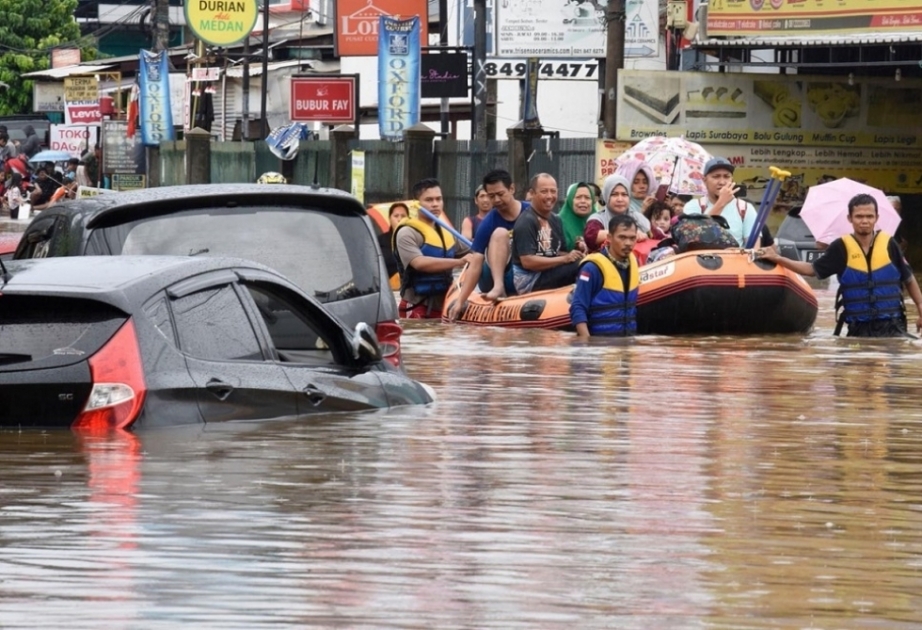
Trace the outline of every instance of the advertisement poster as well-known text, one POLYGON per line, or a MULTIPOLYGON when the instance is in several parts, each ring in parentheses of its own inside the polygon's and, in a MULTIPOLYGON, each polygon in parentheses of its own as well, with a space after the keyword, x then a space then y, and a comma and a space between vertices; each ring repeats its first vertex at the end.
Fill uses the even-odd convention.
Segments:
POLYGON ((130 173, 143 174, 146 170, 146 152, 139 135, 135 134, 133 138, 127 138, 127 121, 107 120, 102 122, 103 142, 103 157, 102 172, 110 174, 115 173, 130 173))
POLYGON ((466 53, 434 53, 430 52, 421 56, 421 94, 423 98, 435 98, 466 97, 468 93, 468 57, 466 53))
POLYGON ((496 30, 496 52, 498 56, 527 57, 539 56, 550 57, 605 57, 605 15, 607 3, 603 0, 498 0, 496 30))
POLYGON ((774 36, 789 36, 801 33, 820 34, 850 34, 858 32, 922 32, 922 5, 916 0, 810 0, 711 0, 708 6, 707 31, 709 36, 726 36, 737 37, 743 35, 774 36))
POLYGON ((98 135, 99 129, 98 125, 66 125, 54 124, 50 126, 49 139, 49 149, 57 151, 65 151, 73 157, 78 158, 89 148, 95 146, 98 141, 98 135))
POLYGON ((420 21, 418 17, 403 20, 382 16, 380 20, 380 31, 378 61, 379 98, 378 103, 379 132, 383 140, 402 141, 406 129, 418 123, 420 116, 420 86, 421 82, 420 63, 420 21))
MULTIPOLYGON (((607 0, 497 0, 495 34, 493 38, 493 4, 488 2, 487 16, 488 42, 487 50, 489 57, 494 55, 494 39, 497 57, 516 57, 597 58, 606 56, 606 20, 607 0)), ((625 47, 625 58, 654 57, 659 53, 659 3, 655 0, 625 0, 625 47)), ((462 0, 460 41, 465 45, 473 45, 473 0, 462 0)))
POLYGON ((615 161, 618 157, 633 146, 633 143, 629 142, 605 139, 600 139, 596 141, 595 160, 595 172, 594 181, 601 188, 604 181, 608 176, 614 174, 617 168, 615 161))
POLYGON ((379 42, 379 19, 384 16, 398 16, 402 18, 421 17, 420 32, 421 41, 428 42, 428 5, 426 0, 336 0, 336 9, 335 46, 337 56, 374 56, 378 54, 379 42))
POLYGON ((854 79, 810 76, 636 71, 620 70, 618 85, 621 105, 618 109, 617 138, 634 142, 653 135, 681 136, 699 143, 889 148, 922 148, 922 125, 918 113, 922 97, 922 82, 909 80, 896 82, 890 77, 854 79))
POLYGON ((793 173, 782 185, 777 204, 796 205, 803 202, 807 187, 844 177, 862 182, 890 193, 922 193, 922 150, 811 147, 807 146, 750 146, 706 144, 702 145, 709 153, 727 158, 735 166, 734 181, 746 187, 746 197, 751 201, 759 202, 768 183, 769 167, 776 166, 793 173))
POLYGON ((351 155, 351 194, 364 204, 365 180, 365 151, 361 150, 352 150, 351 155))

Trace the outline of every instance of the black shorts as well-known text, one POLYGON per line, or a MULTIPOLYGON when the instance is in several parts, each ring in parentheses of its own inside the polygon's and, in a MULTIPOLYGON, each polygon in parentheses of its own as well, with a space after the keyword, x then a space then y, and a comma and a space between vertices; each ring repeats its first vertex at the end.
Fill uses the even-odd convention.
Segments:
POLYGON ((847 337, 881 338, 892 337, 903 337, 908 336, 906 321, 904 318, 891 318, 887 319, 875 320, 870 321, 849 323, 848 328, 847 337))

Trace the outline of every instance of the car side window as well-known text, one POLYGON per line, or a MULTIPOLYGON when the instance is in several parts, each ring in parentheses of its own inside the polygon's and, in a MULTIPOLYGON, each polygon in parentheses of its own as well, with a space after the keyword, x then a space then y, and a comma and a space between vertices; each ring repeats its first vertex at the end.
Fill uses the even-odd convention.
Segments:
POLYGON ((146 304, 144 308, 144 312, 156 328, 174 347, 177 343, 172 321, 170 317, 169 309, 165 297, 158 297, 146 304))
POLYGON ((33 224, 29 226, 27 232, 22 239, 15 255, 16 259, 39 258, 43 258, 48 257, 48 253, 57 228, 55 217, 41 217, 35 220, 33 224))
POLYGON ((182 351, 197 358, 212 360, 262 360, 263 356, 258 339, 244 308, 231 284, 204 289, 173 300, 171 306, 182 351))
POLYGON ((334 358, 333 350, 336 346, 336 341, 331 337, 337 332, 329 327, 330 321, 316 322, 295 299, 280 288, 270 288, 261 284, 245 283, 245 287, 249 292, 264 322, 272 343, 283 362, 302 363, 333 362, 334 358))

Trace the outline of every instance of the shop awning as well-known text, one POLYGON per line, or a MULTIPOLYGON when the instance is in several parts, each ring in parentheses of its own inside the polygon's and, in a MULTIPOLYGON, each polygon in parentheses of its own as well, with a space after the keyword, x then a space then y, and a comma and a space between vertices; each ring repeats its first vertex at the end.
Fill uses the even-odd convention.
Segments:
POLYGON ((70 76, 81 75, 94 74, 108 69, 114 67, 114 64, 100 65, 82 65, 81 64, 58 68, 54 68, 22 74, 23 77, 32 78, 62 79, 70 76))
POLYGON ((907 32, 905 33, 866 33, 844 34, 804 34, 795 36, 773 37, 710 38, 692 42, 693 47, 715 48, 713 47, 759 49, 782 48, 797 48, 827 46, 874 45, 905 43, 922 43, 922 32, 907 32))

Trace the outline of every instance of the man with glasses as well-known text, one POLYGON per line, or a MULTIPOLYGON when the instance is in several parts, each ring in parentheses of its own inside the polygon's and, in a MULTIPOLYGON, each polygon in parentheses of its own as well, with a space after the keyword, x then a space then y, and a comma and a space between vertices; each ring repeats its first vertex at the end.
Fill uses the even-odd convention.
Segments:
POLYGON ((483 186, 493 205, 493 209, 484 217, 474 236, 470 267, 465 273, 465 279, 457 300, 449 313, 450 319, 455 319, 461 315, 468 298, 478 284, 486 299, 498 300, 508 295, 515 295, 510 242, 513 226, 523 210, 530 207, 530 203, 518 201, 514 196, 515 190, 511 175, 506 170, 493 170, 483 177, 483 186))

